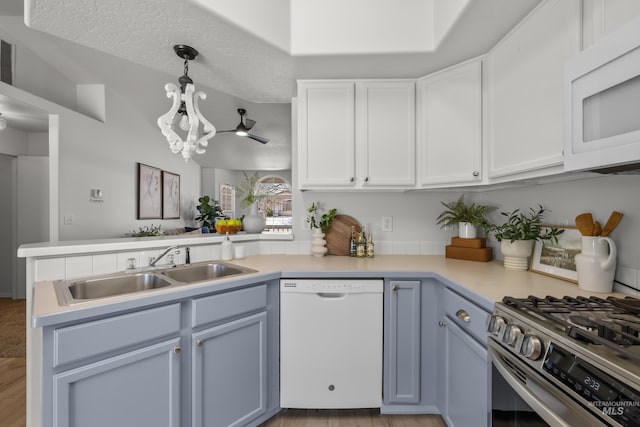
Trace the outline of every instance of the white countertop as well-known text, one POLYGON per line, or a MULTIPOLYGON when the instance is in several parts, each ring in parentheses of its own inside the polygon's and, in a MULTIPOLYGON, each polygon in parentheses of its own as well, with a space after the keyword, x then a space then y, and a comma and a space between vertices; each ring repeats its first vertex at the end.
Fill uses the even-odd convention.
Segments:
POLYGON ((490 311, 494 302, 501 301, 504 296, 525 297, 532 295, 543 297, 549 295, 558 297, 583 295, 605 297, 610 295, 625 296, 621 293, 602 294, 584 291, 575 284, 532 272, 507 271, 500 261, 479 262, 450 259, 443 256, 395 255, 384 255, 371 259, 331 256, 318 258, 307 255, 258 255, 231 261, 231 263, 255 269, 256 273, 216 280, 214 284, 208 283, 166 288, 91 301, 71 306, 59 306, 52 282, 46 281, 34 284, 33 316, 37 326, 76 319, 81 316, 106 314, 112 311, 131 309, 141 305, 156 304, 173 299, 189 297, 203 292, 204 288, 209 287, 214 291, 263 280, 271 280, 279 278, 307 277, 334 278, 380 277, 403 279, 435 277, 490 311))

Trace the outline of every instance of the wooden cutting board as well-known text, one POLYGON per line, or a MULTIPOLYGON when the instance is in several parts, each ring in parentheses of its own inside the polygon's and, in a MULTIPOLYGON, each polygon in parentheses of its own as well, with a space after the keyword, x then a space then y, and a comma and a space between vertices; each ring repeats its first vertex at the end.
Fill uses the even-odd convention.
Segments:
POLYGON ((349 247, 351 235, 351 227, 354 226, 357 233, 361 231, 360 225, 356 219, 348 215, 338 214, 325 234, 326 246, 328 250, 327 255, 349 256, 349 247))

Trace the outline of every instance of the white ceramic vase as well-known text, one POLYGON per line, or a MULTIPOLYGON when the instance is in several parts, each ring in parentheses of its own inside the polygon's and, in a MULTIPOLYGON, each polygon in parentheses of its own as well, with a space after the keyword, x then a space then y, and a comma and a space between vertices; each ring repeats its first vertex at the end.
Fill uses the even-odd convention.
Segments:
POLYGON ((582 236, 582 253, 575 256, 575 262, 579 288, 589 291, 596 292, 603 292, 608 293, 612 291, 616 265, 617 250, 614 241, 607 237, 593 236, 582 236))
POLYGON ((468 222, 460 222, 459 224, 458 222, 459 233, 459 237, 462 238, 476 238, 477 236, 477 229, 475 226, 468 222))
POLYGON ((312 234, 311 251, 312 255, 318 257, 322 257, 326 254, 328 250, 325 245, 326 245, 326 241, 324 238, 324 233, 318 228, 314 228, 312 234))
POLYGON ((260 233, 264 230, 265 226, 265 220, 258 212, 257 203, 252 203, 250 213, 243 218, 242 222, 244 231, 250 234, 255 234, 260 233))
POLYGON ((501 243, 500 248, 504 258, 504 265, 505 269, 520 271, 527 271, 529 263, 528 259, 532 252, 534 240, 516 240, 512 242, 508 240, 502 240, 501 243))

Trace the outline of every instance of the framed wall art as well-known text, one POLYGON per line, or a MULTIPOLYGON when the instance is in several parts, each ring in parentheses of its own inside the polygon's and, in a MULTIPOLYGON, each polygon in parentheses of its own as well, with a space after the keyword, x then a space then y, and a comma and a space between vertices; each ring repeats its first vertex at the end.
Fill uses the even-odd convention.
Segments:
POLYGON ((223 214, 231 218, 235 218, 235 189, 233 186, 226 184, 220 184, 220 203, 221 209, 223 214))
POLYGON ((562 226, 547 226, 546 228, 554 227, 560 229, 564 229, 564 233, 559 236, 557 242, 550 240, 540 241, 536 241, 534 247, 530 268, 531 271, 572 282, 577 284, 577 275, 575 263, 575 255, 581 253, 581 233, 576 227, 562 226))
POLYGON ((162 214, 162 219, 175 219, 180 218, 180 176, 163 170, 162 175, 163 190, 162 203, 163 207, 162 214))
POLYGON ((162 174, 160 169, 140 163, 138 163, 138 206, 137 219, 157 219, 162 218, 162 199, 161 186, 162 174))

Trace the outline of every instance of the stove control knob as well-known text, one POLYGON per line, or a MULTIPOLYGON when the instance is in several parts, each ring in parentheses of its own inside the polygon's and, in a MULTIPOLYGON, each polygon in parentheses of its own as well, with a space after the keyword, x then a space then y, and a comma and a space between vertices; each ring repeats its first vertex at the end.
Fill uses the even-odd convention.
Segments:
POLYGON ((488 326, 488 332, 493 335, 498 336, 499 335, 506 324, 504 320, 501 316, 496 315, 492 315, 488 326))
POLYGON ((531 335, 526 334, 524 337, 521 349, 521 354, 527 358, 531 360, 535 360, 539 359, 542 354, 543 347, 542 342, 538 337, 531 335))
POLYGON ((511 346, 515 346, 518 339, 522 334, 522 329, 515 325, 509 325, 506 329, 502 339, 503 342, 511 346))

